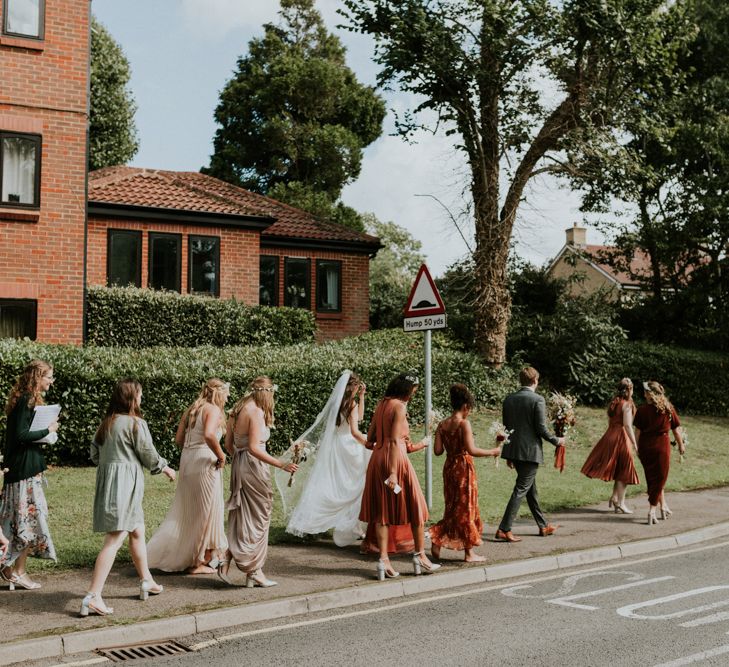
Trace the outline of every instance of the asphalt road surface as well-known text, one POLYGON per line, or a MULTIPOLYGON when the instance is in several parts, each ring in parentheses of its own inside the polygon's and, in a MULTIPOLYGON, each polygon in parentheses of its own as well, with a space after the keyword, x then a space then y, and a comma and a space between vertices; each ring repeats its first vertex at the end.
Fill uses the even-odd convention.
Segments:
POLYGON ((278 623, 246 627, 242 632, 220 637, 211 645, 177 658, 155 659, 144 664, 178 667, 252 665, 302 666, 379 665, 473 665, 526 666, 530 665, 678 667, 682 665, 729 665, 729 542, 723 540, 649 557, 622 560, 616 564, 512 580, 507 584, 488 584, 425 595, 410 600, 341 609, 314 617, 283 619, 278 623))

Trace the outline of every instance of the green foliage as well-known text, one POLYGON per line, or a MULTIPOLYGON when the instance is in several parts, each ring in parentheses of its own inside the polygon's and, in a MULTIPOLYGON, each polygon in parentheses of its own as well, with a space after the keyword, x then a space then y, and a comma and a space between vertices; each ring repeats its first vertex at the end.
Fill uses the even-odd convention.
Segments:
MULTIPOLYGON (((46 449, 49 461, 66 465, 87 464, 89 443, 105 410, 115 381, 128 376, 138 378, 144 388, 144 412, 157 447, 161 454, 176 462, 179 452, 174 443, 175 430, 182 411, 196 398, 205 379, 217 376, 231 383, 231 402, 240 397, 254 376, 267 373, 278 385, 275 429, 272 436, 271 451, 280 452, 310 425, 324 405, 338 377, 346 367, 358 372, 368 384, 368 418, 391 378, 398 372, 414 371, 422 378, 423 354, 422 336, 396 331, 384 331, 320 345, 309 343, 283 347, 243 347, 153 348, 141 350, 47 345, 9 339, 0 340, 0 395, 7 396, 14 381, 31 358, 42 358, 53 365, 56 380, 47 397, 48 402, 61 402, 63 409, 58 442, 46 449)), ((475 355, 451 350, 446 337, 435 335, 433 339, 433 405, 447 410, 449 385, 457 380, 467 382, 481 405, 496 405, 516 383, 512 370, 493 371, 484 367, 475 355)), ((409 408, 415 420, 424 413, 423 392, 418 392, 409 408)), ((0 422, 0 438, 4 438, 4 416, 0 422)))
POLYGON ((226 346, 235 345, 285 345, 313 340, 316 330, 315 318, 310 310, 280 307, 248 306, 234 299, 227 300, 195 295, 183 295, 173 292, 131 287, 108 287, 92 286, 87 291, 87 340, 90 345, 141 348, 160 346, 193 347, 204 345, 226 346))
POLYGON ((420 266, 425 260, 421 250, 423 245, 406 230, 393 222, 382 222, 373 214, 369 213, 361 215, 367 232, 379 238, 384 247, 378 253, 374 259, 370 261, 369 285, 370 293, 370 325, 372 329, 395 328, 402 327, 403 311, 413 282, 420 266))
MULTIPOLYGON (((214 118, 220 127, 216 132, 210 165, 204 172, 259 193, 270 194, 277 185, 287 185, 303 192, 320 194, 326 199, 327 219, 335 217, 329 209, 338 200, 343 186, 359 176, 363 149, 380 136, 385 112, 384 103, 371 87, 360 84, 345 61, 345 49, 338 38, 328 32, 312 0, 281 0, 280 23, 264 25, 264 36, 250 41, 248 54, 239 58, 234 76, 222 90, 214 118)), ((315 214, 323 202, 312 200, 310 194, 296 203, 315 214)))
POLYGON ((474 263, 470 258, 455 263, 449 267, 444 274, 435 281, 446 308, 447 316, 448 334, 460 343, 467 350, 475 350, 475 309, 474 288, 475 284, 474 263))
POLYGON ((108 166, 124 164, 131 160, 137 152, 139 146, 134 119, 136 105, 128 86, 131 74, 129 63, 119 45, 101 23, 92 15, 91 34, 90 79, 89 158, 89 169, 93 170, 108 166))

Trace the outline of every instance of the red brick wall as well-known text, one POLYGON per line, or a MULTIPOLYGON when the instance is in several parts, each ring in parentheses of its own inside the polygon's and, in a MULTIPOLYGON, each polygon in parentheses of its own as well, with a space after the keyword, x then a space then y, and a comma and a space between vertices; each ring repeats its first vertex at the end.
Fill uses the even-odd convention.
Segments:
POLYGON ((181 293, 188 293, 188 239, 190 235, 214 236, 220 238, 220 298, 234 297, 248 304, 258 304, 259 268, 258 252, 260 232, 226 227, 197 226, 188 224, 164 224, 152 222, 137 222, 128 220, 90 217, 88 229, 88 258, 87 263, 88 285, 107 285, 107 229, 142 230, 142 287, 148 287, 148 273, 149 232, 156 232, 181 234, 181 293))
POLYGON ((318 340, 332 340, 360 334, 369 330, 369 259, 367 255, 331 251, 271 248, 262 247, 261 254, 279 257, 279 284, 278 303, 284 305, 284 287, 285 273, 283 257, 307 258, 311 260, 310 268, 311 302, 310 307, 315 314, 319 331, 318 340), (328 259, 342 261, 341 290, 342 298, 341 313, 316 313, 316 259, 328 259))
MULTIPOLYGON (((83 279, 87 106, 89 41, 89 0, 56 0, 45 3, 45 35, 42 41, 0 36, 0 130, 42 134, 40 208, 32 210, 0 206, 0 298, 23 298, 38 299, 37 339, 48 342, 81 343, 83 327, 83 279)), ((4 1, 0 0, 0 17, 4 1)))

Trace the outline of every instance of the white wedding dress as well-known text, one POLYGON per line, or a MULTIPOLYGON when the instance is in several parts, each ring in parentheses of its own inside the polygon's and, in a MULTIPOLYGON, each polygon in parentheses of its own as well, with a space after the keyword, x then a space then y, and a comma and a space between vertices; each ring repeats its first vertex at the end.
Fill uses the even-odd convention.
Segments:
MULTIPOLYGON (((371 453, 351 435, 350 424, 345 420, 337 427, 336 419, 351 371, 345 371, 339 379, 324 408, 315 422, 298 440, 308 440, 310 453, 300 467, 294 478, 294 485, 288 488, 289 474, 276 470, 276 481, 284 503, 284 511, 289 518, 286 531, 297 536, 322 533, 333 529, 333 541, 340 547, 349 545, 361 538, 366 529, 366 524, 358 520, 365 481, 365 474, 371 453)), ((290 450, 282 459, 290 460, 290 450)))

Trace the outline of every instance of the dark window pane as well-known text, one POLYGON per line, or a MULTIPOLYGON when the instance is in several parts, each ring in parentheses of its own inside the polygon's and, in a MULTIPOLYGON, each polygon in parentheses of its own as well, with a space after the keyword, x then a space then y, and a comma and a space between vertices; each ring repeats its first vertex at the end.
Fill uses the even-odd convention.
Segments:
POLYGON ((180 291, 180 274, 181 268, 180 245, 180 236, 174 235, 150 234, 149 259, 149 286, 156 289, 164 289, 174 291, 180 291))
POLYGON ((42 0, 7 0, 5 33, 9 33, 34 37, 40 37, 41 31, 42 0))
POLYGON ((341 263, 334 261, 321 261, 317 263, 317 309, 320 311, 325 311, 337 312, 341 310, 340 303, 340 295, 341 263))
POLYGON ((141 233, 136 232, 109 230, 108 284, 113 285, 126 286, 131 285, 141 287, 141 233))
POLYGON ((19 300, 0 300, 0 338, 22 338, 27 337, 34 340, 36 337, 36 322, 37 302, 33 301, 19 300))
POLYGON ((310 308, 309 283, 309 260, 305 259, 296 259, 286 258, 285 286, 285 305, 290 307, 299 308, 310 308))
POLYGON ((269 306, 278 306, 278 257, 272 256, 260 256, 259 300, 259 304, 269 306))
POLYGON ((190 237, 190 292, 205 293, 213 295, 217 295, 219 291, 219 239, 215 237, 190 237))
POLYGON ((0 150, 2 157, 2 174, 2 203, 36 205, 36 174, 38 159, 38 141, 34 139, 15 136, 4 136, 0 150))

